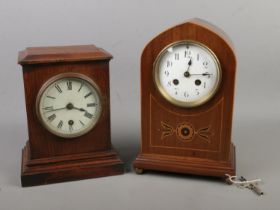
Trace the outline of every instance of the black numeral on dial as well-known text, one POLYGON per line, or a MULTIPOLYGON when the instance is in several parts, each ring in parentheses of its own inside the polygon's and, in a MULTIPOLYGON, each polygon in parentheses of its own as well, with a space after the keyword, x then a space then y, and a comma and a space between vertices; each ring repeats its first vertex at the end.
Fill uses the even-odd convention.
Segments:
POLYGON ((54 110, 53 109, 53 106, 47 106, 49 107, 44 107, 43 110, 50 111, 54 110))
POLYGON ((86 98, 90 96, 91 94, 92 96, 92 92, 90 92, 83 97, 86 98))
POLYGON ((59 93, 62 93, 62 90, 58 84, 56 84, 55 87, 59 93))
POLYGON ((67 81, 67 88, 68 90, 72 90, 72 81, 67 81))
POLYGON ((184 97, 187 98, 189 97, 189 95, 185 90, 184 95, 184 97))
POLYGON ((69 120, 68 122, 69 128, 69 130, 70 132, 74 130, 73 129, 74 121, 73 120, 69 120))
POLYGON ((82 88, 84 84, 85 83, 81 83, 80 87, 79 87, 78 91, 79 93, 82 88))
POLYGON ((57 126, 58 129, 61 129, 63 125, 63 121, 61 119, 57 126))
POLYGON ((189 56, 191 53, 191 51, 190 50, 186 50, 184 54, 184 56, 185 58, 189 56))
POLYGON ((94 103, 89 103, 88 102, 87 107, 94 107, 98 104, 94 103))
POLYGON ((209 65, 208 61, 204 61, 203 64, 204 68, 208 69, 206 68, 208 68, 208 63, 209 65))
POLYGON ((93 115, 87 112, 85 112, 84 116, 90 119, 92 119, 93 115))
POLYGON ((56 114, 53 114, 49 116, 48 119, 48 120, 52 122, 56 117, 56 114))
POLYGON ((171 61, 167 61, 167 67, 171 67, 172 66, 172 62, 171 61))
POLYGON ((48 98, 53 99, 57 99, 55 97, 51 96, 45 96, 48 98))

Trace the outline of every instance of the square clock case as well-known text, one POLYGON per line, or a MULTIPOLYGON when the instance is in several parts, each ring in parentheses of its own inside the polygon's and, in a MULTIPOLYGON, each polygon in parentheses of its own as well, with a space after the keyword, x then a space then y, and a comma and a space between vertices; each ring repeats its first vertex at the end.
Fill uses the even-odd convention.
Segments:
POLYGON ((109 77, 109 62, 112 57, 109 53, 104 50, 93 45, 84 45, 80 46, 48 47, 40 47, 28 48, 19 53, 18 63, 22 65, 25 94, 29 139, 22 151, 22 163, 21 176, 22 186, 29 186, 112 175, 122 174, 124 171, 122 162, 113 148, 111 143, 110 128, 110 100, 109 77))

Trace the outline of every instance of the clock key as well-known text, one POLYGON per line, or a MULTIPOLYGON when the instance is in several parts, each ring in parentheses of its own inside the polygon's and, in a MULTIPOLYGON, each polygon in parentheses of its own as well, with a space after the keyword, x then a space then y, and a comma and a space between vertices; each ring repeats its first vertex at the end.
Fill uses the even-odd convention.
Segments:
POLYGON ((241 188, 247 188, 253 191, 258 195, 260 196, 264 194, 262 190, 256 185, 260 182, 261 182, 261 179, 248 180, 246 179, 242 176, 238 178, 236 177, 238 176, 232 176, 228 174, 225 174, 226 179, 226 183, 230 185, 234 184, 235 185, 241 188))
MULTIPOLYGON (((257 185, 257 183, 252 183, 248 185, 245 187, 253 191, 258 195, 260 196, 264 194, 264 193, 257 185)), ((246 179, 242 176, 238 179, 241 181, 245 181, 246 183, 247 179, 246 179)))

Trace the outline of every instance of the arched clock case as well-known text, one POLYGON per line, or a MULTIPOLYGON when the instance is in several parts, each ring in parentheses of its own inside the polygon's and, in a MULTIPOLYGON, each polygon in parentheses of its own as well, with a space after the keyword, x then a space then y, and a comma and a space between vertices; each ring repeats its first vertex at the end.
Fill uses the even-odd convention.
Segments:
POLYGON ((232 122, 236 65, 236 60, 232 45, 229 39, 221 30, 205 21, 198 19, 194 19, 164 31, 149 42, 143 51, 141 59, 141 150, 134 163, 135 170, 140 174, 144 170, 154 170, 192 174, 222 177, 226 174, 235 175, 235 147, 231 141, 232 122))

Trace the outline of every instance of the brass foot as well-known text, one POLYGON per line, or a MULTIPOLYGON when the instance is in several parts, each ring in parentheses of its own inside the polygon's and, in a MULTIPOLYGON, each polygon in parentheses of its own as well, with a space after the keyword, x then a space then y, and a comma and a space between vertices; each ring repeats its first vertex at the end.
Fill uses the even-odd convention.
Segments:
POLYGON ((138 174, 143 174, 144 170, 139 168, 134 168, 135 172, 138 174))

